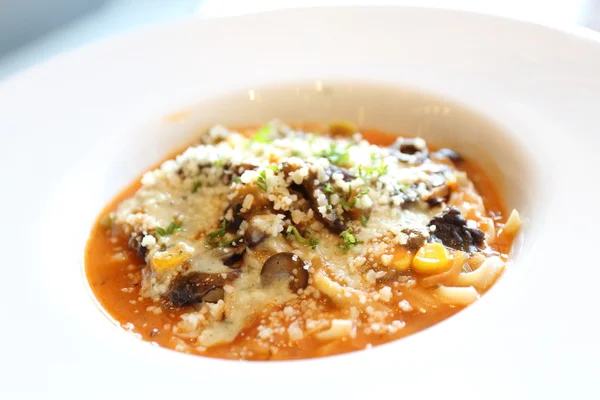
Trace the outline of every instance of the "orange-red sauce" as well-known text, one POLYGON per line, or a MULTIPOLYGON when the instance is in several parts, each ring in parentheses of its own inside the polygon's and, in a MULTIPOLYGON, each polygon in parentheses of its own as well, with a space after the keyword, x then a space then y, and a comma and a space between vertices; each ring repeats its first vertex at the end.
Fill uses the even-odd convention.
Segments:
MULTIPOLYGON (((86 249, 85 257, 87 278, 94 294, 104 309, 124 328, 140 335, 144 339, 172 349, 183 339, 172 333, 171 328, 178 322, 181 314, 190 311, 190 308, 170 309, 162 305, 162 312, 158 314, 151 311, 156 302, 139 295, 142 268, 145 264, 144 260, 129 248, 127 238, 123 235, 115 235, 101 224, 102 219, 117 208, 120 202, 134 195, 140 186, 140 179, 136 179, 132 184, 123 191, 105 207, 92 230, 86 249)), ((296 342, 281 342, 275 346, 265 347, 256 345, 254 339, 258 333, 256 323, 240 334, 233 343, 213 347, 196 353, 204 356, 234 359, 244 358, 253 360, 310 358, 336 354, 363 349, 369 344, 373 346, 406 336, 430 326, 460 311, 463 307, 436 304, 422 313, 403 313, 402 318, 406 323, 405 327, 393 335, 387 334, 380 335, 372 334, 366 335, 362 330, 358 330, 356 338, 336 340, 325 344, 319 340, 309 337, 296 342)), ((479 166, 465 159, 461 166, 473 182, 483 199, 486 208, 490 214, 496 216, 497 228, 506 219, 503 206, 494 185, 479 166)), ((373 130, 362 130, 363 136, 371 143, 384 146, 391 144, 396 136, 373 130)), ((501 254, 508 254, 511 243, 506 241, 497 241, 492 247, 501 254)), ((327 309, 329 315, 335 315, 336 307, 323 296, 320 300, 327 309)), ((278 306, 265 311, 265 315, 283 307, 278 306)))

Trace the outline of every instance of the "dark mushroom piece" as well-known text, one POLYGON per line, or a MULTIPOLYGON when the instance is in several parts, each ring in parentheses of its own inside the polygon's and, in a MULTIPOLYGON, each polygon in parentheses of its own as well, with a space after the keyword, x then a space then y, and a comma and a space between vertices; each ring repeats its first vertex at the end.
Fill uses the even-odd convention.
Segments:
POLYGON ((236 269, 241 267, 242 261, 247 248, 247 244, 243 237, 235 237, 226 245, 222 247, 218 247, 212 250, 214 256, 222 261, 224 265, 236 269))
MULTIPOLYGON (((319 193, 323 193, 324 185, 319 186, 318 180, 315 184, 316 178, 315 174, 311 174, 300 184, 293 184, 289 187, 299 196, 305 198, 318 219, 330 230, 334 233, 339 234, 347 229, 346 225, 333 209, 329 209, 325 216, 319 211, 316 199, 319 193)), ((357 177, 348 170, 331 164, 328 168, 328 173, 332 174, 337 172, 342 174, 345 181, 349 181, 357 177)), ((297 168, 283 162, 282 167, 286 177, 297 168)))
POLYGON ((245 255, 246 246, 238 245, 240 246, 236 247, 232 253, 228 253, 222 260, 224 265, 228 266, 228 267, 236 269, 240 268, 243 261, 244 253, 245 255))
POLYGON ((210 291, 205 295, 202 297, 202 301, 203 301, 207 303, 216 303, 220 300, 224 298, 225 293, 223 288, 218 287, 210 291))
POLYGON ((410 249, 415 250, 422 246, 427 239, 426 234, 422 231, 417 229, 411 228, 406 228, 401 231, 408 236, 407 239, 406 247, 410 249))
POLYGON ((423 150, 418 147, 417 147, 416 143, 417 143, 415 139, 411 139, 405 138, 400 141, 398 145, 398 149, 401 153, 411 155, 413 155, 423 150))
POLYGON ((332 207, 324 216, 319 210, 316 199, 319 193, 323 193, 322 189, 314 184, 314 178, 310 177, 304 182, 304 184, 310 205, 316 217, 330 230, 334 233, 339 234, 347 229, 345 224, 332 207))
POLYGON ((339 173, 343 175, 343 179, 346 183, 347 182, 351 181, 356 178, 356 175, 352 172, 346 168, 341 167, 332 164, 327 168, 327 172, 329 175, 333 175, 335 173, 339 173))
POLYGON ((144 260, 148 252, 148 249, 144 246, 142 244, 143 235, 137 234, 133 234, 135 235, 130 236, 128 243, 131 248, 136 251, 139 256, 144 260))
POLYGON ((251 224, 246 229, 244 233, 244 240, 251 249, 256 246, 263 241, 266 237, 266 233, 258 228, 251 224))
POLYGON ((170 302, 175 306, 180 307, 201 302, 208 294, 212 295, 206 300, 215 301, 219 301, 213 295, 216 293, 210 293, 216 289, 223 288, 227 283, 236 279, 239 275, 238 270, 227 273, 225 279, 221 273, 212 273, 194 272, 184 275, 179 275, 171 284, 167 296, 170 302))
POLYGON ((268 285, 278 280, 283 279, 290 280, 289 287, 291 291, 296 292, 297 290, 306 288, 308 284, 308 272, 305 268, 305 263, 300 257, 293 253, 289 252, 282 252, 271 256, 263 265, 261 272, 261 280, 264 285, 268 285))
POLYGON ((435 230, 431 234, 431 238, 442 243, 447 247, 471 253, 476 252, 483 244, 485 236, 481 230, 468 227, 466 219, 461 214, 459 210, 454 207, 451 207, 440 215, 433 218, 427 226, 435 226, 435 230))
POLYGON ((429 152, 427 147, 420 148, 420 143, 417 142, 417 139, 407 138, 399 138, 389 147, 392 149, 391 154, 403 162, 423 162, 429 156, 429 152))
POLYGON ((444 201, 444 198, 435 196, 431 196, 426 199, 426 201, 427 205, 431 208, 434 208, 441 205, 444 201))
POLYGON ((449 200, 450 193, 450 189, 445 183, 441 186, 435 187, 432 190, 431 195, 427 198, 425 200, 429 207, 432 208, 436 207, 449 200))
POLYGON ((225 212, 226 216, 230 209, 232 215, 230 220, 227 225, 227 231, 231 233, 235 233, 237 231, 244 220, 243 216, 240 214, 242 207, 243 209, 242 203, 233 203, 225 212))

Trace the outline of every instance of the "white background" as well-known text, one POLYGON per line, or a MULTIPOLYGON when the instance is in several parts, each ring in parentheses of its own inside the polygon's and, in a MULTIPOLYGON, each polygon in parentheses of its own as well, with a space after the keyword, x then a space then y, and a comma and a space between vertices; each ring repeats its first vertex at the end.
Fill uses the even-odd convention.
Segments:
POLYGON ((600 31, 600 0, 49 0, 0 0, 0 79, 6 78, 22 69, 65 51, 124 31, 174 19, 189 17, 209 18, 264 11, 281 8, 338 5, 413 5, 461 9, 495 14, 560 26, 579 25, 600 31))

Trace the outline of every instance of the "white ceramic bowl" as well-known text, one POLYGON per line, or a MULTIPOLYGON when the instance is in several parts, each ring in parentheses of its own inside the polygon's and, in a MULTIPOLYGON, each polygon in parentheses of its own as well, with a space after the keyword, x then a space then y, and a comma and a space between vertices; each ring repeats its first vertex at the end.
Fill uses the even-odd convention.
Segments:
POLYGON ((594 34, 560 32, 549 28, 475 14, 411 8, 350 8, 288 11, 209 21, 185 21, 108 41, 62 56, 0 84, 0 159, 4 187, 2 200, 3 286, 0 296, 4 326, 0 333, 0 391, 16 391, 31 395, 37 390, 62 397, 105 397, 107 392, 153 398, 194 393, 202 397, 321 398, 369 398, 377 396, 443 398, 598 398, 592 377, 598 377, 598 324, 592 315, 597 306, 596 282, 600 276, 595 236, 598 168, 595 158, 600 128, 600 47, 594 34), (114 326, 97 308, 83 275, 83 250, 92 222, 103 206, 135 176, 193 137, 195 132, 214 123, 235 124, 260 123, 274 117, 292 121, 354 120, 359 126, 420 135, 436 143, 449 145, 480 162, 498 182, 508 206, 520 209, 525 223, 515 249, 516 263, 480 301, 446 321, 407 338, 365 351, 313 360, 286 362, 233 362, 185 355, 150 345, 114 326), (185 110, 183 119, 165 118, 185 110))

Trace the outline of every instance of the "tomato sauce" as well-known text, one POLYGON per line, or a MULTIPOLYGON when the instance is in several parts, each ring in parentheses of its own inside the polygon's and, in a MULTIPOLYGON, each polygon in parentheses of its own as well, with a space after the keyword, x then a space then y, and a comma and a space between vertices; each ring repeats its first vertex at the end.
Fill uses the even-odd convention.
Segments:
MULTIPOLYGON (((190 306, 179 309, 170 308, 165 304, 156 304, 153 300, 141 297, 139 293, 145 261, 129 247, 127 237, 114 228, 108 230, 102 223, 105 217, 117 208, 122 201, 134 195, 140 187, 140 178, 136 180, 112 200, 101 213, 91 232, 85 252, 86 273, 91 289, 101 305, 124 329, 139 334, 143 339, 171 349, 176 349, 183 343, 192 344, 191 340, 183 338, 172 332, 172 327, 179 322, 181 313, 190 312, 190 306)), ((258 335, 257 323, 251 325, 230 344, 197 350, 192 346, 188 346, 186 351, 209 357, 258 360, 277 359, 296 359, 318 357, 354 351, 398 339, 426 328, 460 311, 463 307, 451 306, 443 304, 425 304, 426 312, 401 314, 406 326, 394 334, 366 334, 360 329, 353 339, 346 338, 324 343, 311 337, 294 342, 284 341, 268 347, 256 345, 254 338, 258 335)), ((506 219, 503 206, 493 183, 479 166, 466 159, 460 166, 474 183, 484 202, 486 208, 495 221, 496 229, 500 228, 506 219)), ((384 146, 391 144, 397 136, 375 130, 364 130, 362 135, 371 143, 384 146)), ((512 244, 507 240, 493 244, 493 249, 502 254, 507 255, 512 244)), ((320 302, 326 312, 335 318, 337 309, 327 298, 321 297, 320 302)), ((272 312, 281 310, 284 306, 276 306, 264 311, 263 317, 272 312)))

